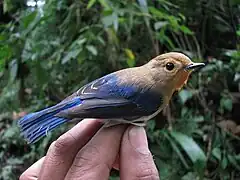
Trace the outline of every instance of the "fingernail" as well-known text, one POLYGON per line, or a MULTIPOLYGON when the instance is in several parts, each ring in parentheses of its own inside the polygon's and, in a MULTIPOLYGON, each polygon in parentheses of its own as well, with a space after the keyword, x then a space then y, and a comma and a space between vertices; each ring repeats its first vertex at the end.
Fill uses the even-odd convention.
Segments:
POLYGON ((148 154, 149 152, 147 138, 146 133, 143 127, 133 126, 129 131, 129 140, 131 144, 135 149, 137 151, 144 154, 148 154))

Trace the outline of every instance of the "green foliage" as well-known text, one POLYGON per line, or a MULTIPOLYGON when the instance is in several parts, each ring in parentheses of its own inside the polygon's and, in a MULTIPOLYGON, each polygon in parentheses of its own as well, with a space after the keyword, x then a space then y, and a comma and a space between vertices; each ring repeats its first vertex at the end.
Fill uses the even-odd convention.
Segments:
POLYGON ((35 111, 58 102, 69 94, 88 82, 105 74, 124 68, 141 65, 156 55, 170 51, 181 51, 187 54, 196 62, 206 62, 207 66, 200 71, 193 74, 189 83, 179 94, 174 96, 167 114, 160 116, 149 122, 147 128, 150 148, 154 156, 162 180, 223 179, 235 179, 240 178, 239 129, 239 123, 240 115, 238 111, 240 106, 240 76, 239 25, 237 26, 239 8, 237 0, 208 1, 202 0, 198 1, 182 0, 177 1, 158 0, 154 1, 140 0, 136 1, 122 0, 100 0, 78 1, 57 0, 45 1, 45 6, 27 7, 25 1, 5 0, 2 9, 12 17, 7 21, 0 16, 0 147, 0 179, 14 179, 31 164, 45 154, 49 144, 69 127, 60 128, 35 145, 28 146, 21 136, 15 120, 21 116, 13 117, 13 114, 35 111), (220 125, 226 120, 230 120, 235 123, 233 129, 220 125), (164 120, 168 121, 170 128, 161 128, 164 120))

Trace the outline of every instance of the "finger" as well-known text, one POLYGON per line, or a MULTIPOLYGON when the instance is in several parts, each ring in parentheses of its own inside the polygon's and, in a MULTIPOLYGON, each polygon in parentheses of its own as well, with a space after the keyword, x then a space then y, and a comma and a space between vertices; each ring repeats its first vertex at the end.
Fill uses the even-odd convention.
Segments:
POLYGON ((43 157, 40 159, 31 166, 21 175, 19 179, 22 180, 37 180, 38 178, 39 173, 41 169, 42 165, 44 161, 45 157, 43 157))
POLYGON ((121 179, 128 180, 138 179, 139 180, 159 180, 159 177, 158 172, 151 154, 148 148, 148 145, 146 133, 143 127, 131 126, 124 133, 121 145, 120 154, 120 175, 121 179))
POLYGON ((112 126, 114 127, 103 128, 79 151, 65 179, 81 179, 85 180, 92 179, 98 179, 100 178, 104 180, 109 178, 109 174, 113 164, 119 151, 120 144, 122 135, 125 129, 125 125, 112 126))
POLYGON ((112 167, 117 170, 119 170, 120 166, 119 168, 119 160, 120 162, 119 157, 119 153, 116 158, 112 167))
POLYGON ((59 180, 64 179, 65 175, 66 175, 77 153, 89 140, 99 129, 101 126, 103 124, 96 120, 87 120, 87 119, 82 121, 75 126, 70 130, 58 138, 55 143, 52 143, 47 153, 45 161, 42 169, 39 175, 39 179, 44 179, 42 180, 49 179, 50 176, 52 180, 59 180))

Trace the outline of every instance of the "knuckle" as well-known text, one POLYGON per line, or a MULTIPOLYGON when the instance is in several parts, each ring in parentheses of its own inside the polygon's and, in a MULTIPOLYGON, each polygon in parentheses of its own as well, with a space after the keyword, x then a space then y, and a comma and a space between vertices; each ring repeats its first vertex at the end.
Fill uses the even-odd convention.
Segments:
POLYGON ((87 146, 80 150, 78 154, 76 155, 75 160, 72 165, 72 167, 69 171, 69 172, 72 176, 74 174, 81 178, 86 176, 88 173, 88 175, 92 174, 89 172, 93 172, 97 173, 100 169, 105 170, 111 169, 109 165, 103 160, 102 159, 100 151, 98 147, 94 145, 90 144, 87 145, 87 146))
POLYGON ((52 165, 57 166, 59 165, 63 162, 59 161, 59 158, 57 157, 61 156, 61 155, 60 151, 56 148, 56 141, 55 141, 50 145, 49 150, 50 153, 47 154, 45 164, 46 165, 50 166, 48 165, 54 166, 52 165))
POLYGON ((98 147, 92 144, 89 144, 81 150, 79 152, 76 156, 75 158, 79 160, 77 161, 81 161, 81 163, 91 164, 95 164, 100 161, 101 157, 101 155, 98 147))
POLYGON ((56 157, 60 156, 61 154, 57 148, 56 147, 56 142, 58 141, 56 141, 52 143, 49 148, 50 153, 48 155, 47 153, 46 163, 49 165, 59 165, 61 162, 56 157))
POLYGON ((75 140, 73 136, 69 133, 65 133, 67 134, 64 134, 57 139, 52 148, 53 148, 56 154, 61 154, 67 152, 69 149, 70 148, 76 144, 72 142, 75 140))

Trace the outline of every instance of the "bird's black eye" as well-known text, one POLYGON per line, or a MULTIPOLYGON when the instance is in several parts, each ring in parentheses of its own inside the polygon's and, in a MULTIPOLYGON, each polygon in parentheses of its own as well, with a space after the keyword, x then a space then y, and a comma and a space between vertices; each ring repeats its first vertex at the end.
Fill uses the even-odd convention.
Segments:
POLYGON ((170 62, 169 61, 166 65, 166 69, 170 71, 174 69, 174 64, 170 62))

